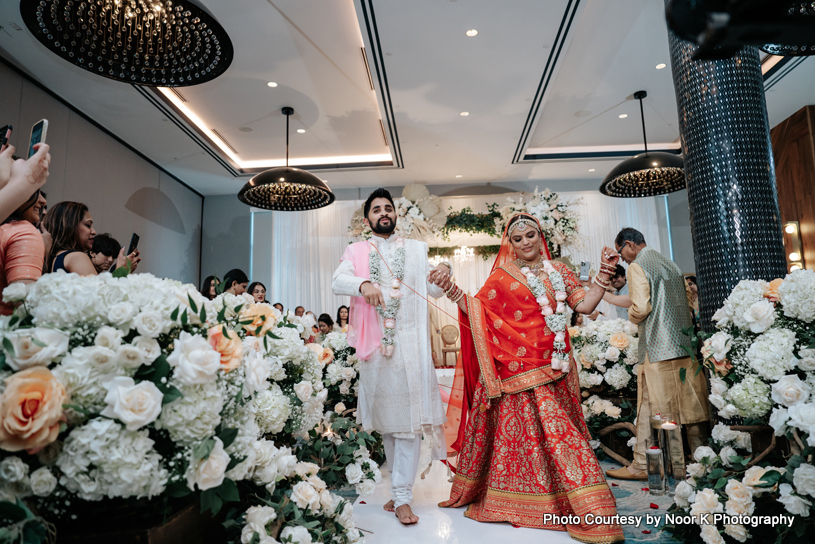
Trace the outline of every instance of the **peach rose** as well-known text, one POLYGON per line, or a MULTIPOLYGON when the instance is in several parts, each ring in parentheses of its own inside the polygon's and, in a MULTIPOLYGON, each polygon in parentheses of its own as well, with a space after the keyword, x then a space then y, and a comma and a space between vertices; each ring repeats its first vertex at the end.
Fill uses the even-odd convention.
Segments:
POLYGON ((583 368, 588 369, 592 367, 594 362, 594 361, 587 358, 582 350, 581 349, 580 356, 580 361, 583 367, 583 368))
POLYGON ((609 344, 617 349, 622 350, 628 347, 629 343, 628 335, 623 332, 615 332, 610 336, 609 340, 609 344))
POLYGON ((570 327, 569 326, 568 331, 570 338, 572 338, 576 337, 580 335, 580 328, 578 327, 570 327))
POLYGON ((779 292, 778 290, 782 284, 784 280, 781 278, 777 278, 769 283, 765 291, 763 296, 773 303, 779 302, 780 298, 779 292))
POLYGON ((318 356, 319 361, 324 365, 327 365, 333 361, 334 357, 334 352, 328 348, 324 348, 322 352, 318 356))
POLYGON ((220 360, 224 371, 228 372, 240 366, 243 353, 243 348, 241 340, 237 333, 228 331, 224 325, 219 325, 208 329, 208 339, 209 343, 221 356, 220 360))
POLYGON ((242 310, 240 317, 241 322, 248 335, 262 337, 275 326, 277 319, 273 308, 265 304, 251 304, 242 310))
POLYGON ((14 374, 6 379, 6 389, 0 397, 0 448, 7 451, 38 450, 55 441, 59 433, 60 422, 63 417, 63 405, 68 399, 63 387, 46 367, 33 367, 14 374))
POLYGON ((719 361, 711 357, 710 360, 713 364, 715 370, 717 374, 721 376, 725 376, 730 373, 730 370, 734 367, 726 357, 723 361, 719 361))

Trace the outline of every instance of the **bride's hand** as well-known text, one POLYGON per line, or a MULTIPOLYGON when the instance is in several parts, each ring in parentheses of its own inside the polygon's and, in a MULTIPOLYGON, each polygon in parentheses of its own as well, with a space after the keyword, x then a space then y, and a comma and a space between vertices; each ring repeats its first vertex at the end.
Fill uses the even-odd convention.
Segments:
POLYGON ((601 262, 612 266, 616 266, 619 262, 620 258, 620 255, 617 251, 606 246, 604 246, 601 252, 601 262))

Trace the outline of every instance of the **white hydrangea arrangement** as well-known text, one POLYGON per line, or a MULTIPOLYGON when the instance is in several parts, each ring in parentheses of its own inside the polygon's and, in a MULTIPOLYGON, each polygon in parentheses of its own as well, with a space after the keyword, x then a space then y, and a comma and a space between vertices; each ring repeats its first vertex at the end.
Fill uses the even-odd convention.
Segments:
POLYGON ((580 237, 578 225, 579 215, 574 206, 583 202, 581 198, 569 201, 562 199, 559 194, 546 189, 542 193, 536 188, 529 201, 525 203, 522 195, 517 201, 507 197, 508 204, 500 209, 500 218, 495 218, 495 230, 498 237, 502 236, 505 227, 510 218, 519 213, 528 213, 537 218, 540 223, 543 233, 553 257, 560 256, 563 247, 580 247, 582 241, 580 237))
POLYGON ((625 319, 615 319, 595 322, 588 320, 582 328, 570 328, 569 332, 574 352, 575 359, 578 364, 581 389, 585 390, 583 394, 585 398, 592 392, 623 396, 636 396, 636 380, 635 367, 638 362, 638 327, 625 319))
POLYGON ((335 331, 327 334, 322 344, 322 351, 318 357, 326 363, 323 382, 328 392, 327 404, 339 414, 356 409, 359 386, 359 368, 360 362, 355 356, 355 349, 347 344, 347 333, 335 331))
POLYGON ((710 544, 744 542, 748 539, 758 542, 809 541, 806 532, 815 522, 812 506, 815 502, 815 402, 812 394, 815 388, 815 271, 801 270, 770 282, 746 280, 739 283, 714 317, 718 331, 711 335, 700 334, 704 364, 712 370, 710 403, 717 408, 719 417, 727 419, 737 416, 749 419, 746 424, 769 424, 777 436, 787 438, 792 455, 784 457, 775 449, 766 457, 754 460, 749 435, 719 423, 712 431, 712 447, 698 448, 694 455, 697 462, 687 467, 688 480, 677 485, 674 510, 694 514, 721 512, 730 515, 790 515, 791 523, 770 525, 726 524, 677 525, 666 528, 680 540, 710 544))
POLYGON ((287 447, 321 424, 327 392, 323 384, 323 364, 304 344, 296 325, 285 321, 272 306, 252 302, 251 297, 222 294, 209 302, 193 286, 144 274, 115 277, 107 272, 90 278, 62 272, 43 276, 23 294, 10 290, 5 297, 23 302, 12 317, 0 320, 0 372, 4 379, 0 391, 0 500, 28 499, 57 521, 94 509, 86 504, 114 499, 171 500, 194 494, 204 510, 218 511, 225 502, 241 500, 237 481, 262 488, 273 485, 296 459, 287 447), (270 458, 277 459, 274 471, 269 468, 270 458))

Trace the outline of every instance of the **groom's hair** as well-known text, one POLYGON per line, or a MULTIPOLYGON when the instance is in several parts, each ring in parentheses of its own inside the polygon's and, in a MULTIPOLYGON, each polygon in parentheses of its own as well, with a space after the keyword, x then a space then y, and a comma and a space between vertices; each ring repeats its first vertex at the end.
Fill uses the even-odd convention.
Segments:
POLYGON ((395 207, 393 199, 390 193, 386 189, 382 188, 378 188, 370 194, 365 203, 364 208, 364 217, 367 219, 368 214, 370 210, 372 202, 378 198, 385 198, 390 201, 391 205, 395 207))

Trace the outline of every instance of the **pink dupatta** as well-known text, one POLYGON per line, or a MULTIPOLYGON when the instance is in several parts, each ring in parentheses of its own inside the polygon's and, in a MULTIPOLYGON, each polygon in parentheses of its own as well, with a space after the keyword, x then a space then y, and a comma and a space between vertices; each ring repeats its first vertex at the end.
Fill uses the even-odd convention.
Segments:
MULTIPOLYGON (((361 360, 368 360, 373 352, 380 347, 382 335, 378 319, 378 315, 375 307, 365 302, 364 297, 354 295, 351 299, 347 336, 348 344, 356 349, 356 356, 361 360)), ((368 241, 361 241, 349 245, 341 257, 341 261, 348 261, 353 264, 356 276, 365 279, 370 279, 369 262, 370 245, 368 241)))

